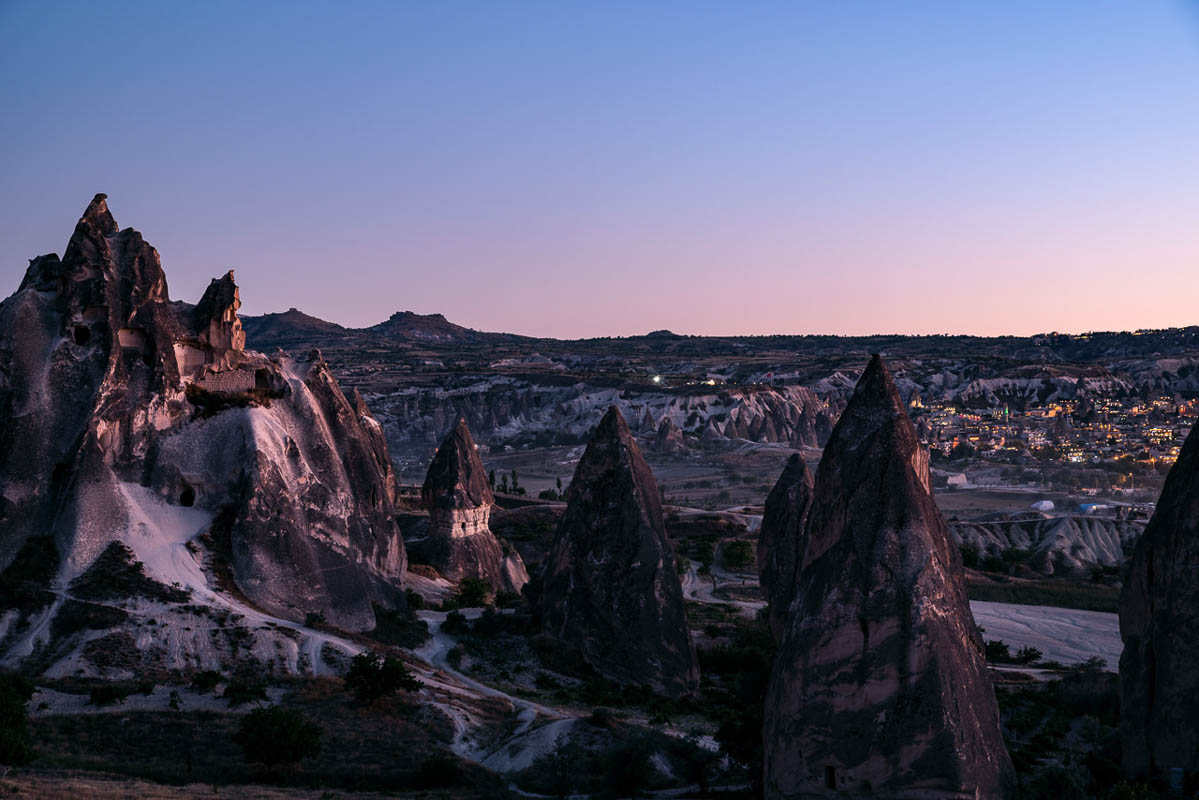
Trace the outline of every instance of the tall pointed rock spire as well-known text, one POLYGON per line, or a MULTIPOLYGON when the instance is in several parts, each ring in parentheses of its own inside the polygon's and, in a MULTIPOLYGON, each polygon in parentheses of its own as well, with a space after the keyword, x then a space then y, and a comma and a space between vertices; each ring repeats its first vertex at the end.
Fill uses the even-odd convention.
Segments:
POLYGON ((815 481, 792 612, 786 624, 768 693, 764 731, 764 777, 766 798, 869 796, 887 798, 1004 798, 1011 788, 1012 767, 1001 735, 997 705, 983 657, 982 643, 967 602, 960 559, 929 489, 927 462, 889 372, 876 355, 862 376, 827 445, 815 481))
POLYGON ((567 495, 567 509, 548 556, 540 595, 544 632, 577 648, 596 671, 620 683, 650 686, 675 696, 693 691, 698 683, 698 666, 686 625, 685 606, 674 554, 665 532, 658 487, 619 411, 613 406, 602 419, 577 467, 567 495))

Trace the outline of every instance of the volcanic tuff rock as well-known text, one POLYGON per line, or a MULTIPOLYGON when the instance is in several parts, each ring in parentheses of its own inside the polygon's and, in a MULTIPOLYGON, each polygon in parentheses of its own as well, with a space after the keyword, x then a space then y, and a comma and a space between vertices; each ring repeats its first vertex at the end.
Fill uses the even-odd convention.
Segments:
POLYGON ((1094 567, 1119 567, 1133 548, 1145 525, 1143 521, 1091 516, 1051 516, 1035 512, 1023 512, 1005 519, 990 521, 953 522, 948 525, 955 542, 976 546, 981 554, 999 555, 1008 550, 1027 550, 1030 554, 1025 564, 1033 570, 1048 575, 1080 576, 1088 574, 1094 567))
POLYGON ((861 796, 896 798, 998 798, 1007 796, 1013 772, 1001 735, 997 705, 984 662, 982 644, 967 601, 960 559, 930 492, 927 455, 919 446, 895 385, 881 360, 876 355, 862 376, 827 445, 815 481, 795 599, 774 667, 766 704, 764 732, 764 777, 766 798, 861 796))
POLYGON ((156 581, 211 593, 212 563, 222 561, 238 590, 262 609, 294 620, 319 611, 332 623, 352 630, 373 626, 372 602, 403 602, 398 586, 407 561, 391 507, 397 489, 381 428, 362 407, 351 407, 317 351, 304 360, 246 351, 237 311, 240 301, 232 272, 212 282, 197 306, 171 302, 158 254, 134 229, 119 230, 102 195, 97 195, 80 219, 61 259, 50 254, 32 260, 18 291, 0 304, 0 567, 7 567, 32 536, 52 535, 62 562, 54 583, 64 586, 81 573, 114 541, 124 541, 156 581))
POLYGON ((488 526, 494 500, 485 469, 465 420, 460 418, 441 444, 429 468, 422 490, 422 498, 431 519, 427 550, 431 563, 450 581, 470 577, 483 579, 499 590, 519 592, 529 578, 521 557, 514 550, 506 554, 488 526))
POLYGON ((663 418, 656 431, 655 449, 661 453, 676 454, 684 450, 686 446, 682 431, 669 417, 663 418))
POLYGON ((658 690, 677 696, 696 689, 699 670, 686 625, 685 606, 673 551, 665 533, 658 487, 619 411, 614 406, 605 414, 579 463, 567 493, 567 508, 545 563, 539 597, 544 633, 576 647, 598 672, 622 684, 651 685, 658 690))
POLYGON ((758 539, 758 560, 762 592, 768 603, 769 624, 776 641, 781 639, 799 575, 799 563, 804 545, 804 526, 813 491, 812 475, 801 456, 793 454, 788 460, 778 480, 767 497, 758 539))
POLYGON ((1181 768, 1194 777, 1199 771, 1199 425, 1192 429, 1166 479, 1155 512, 1136 546, 1120 601, 1120 628, 1125 647, 1120 662, 1123 756, 1125 769, 1134 775, 1161 774, 1172 768, 1181 768))

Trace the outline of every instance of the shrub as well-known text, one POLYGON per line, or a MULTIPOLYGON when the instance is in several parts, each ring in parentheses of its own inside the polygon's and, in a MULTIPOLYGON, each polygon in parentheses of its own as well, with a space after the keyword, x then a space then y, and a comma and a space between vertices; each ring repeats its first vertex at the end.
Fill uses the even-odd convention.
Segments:
POLYGON ((257 681, 235 679, 228 682, 221 697, 229 700, 229 707, 235 707, 252 702, 266 702, 268 698, 265 684, 257 681))
POLYGON ((433 789, 459 785, 464 782, 466 776, 463 771, 459 760, 449 753, 436 753, 425 758, 418 767, 414 782, 417 787, 425 789, 433 789))
POLYGON ((468 577, 461 580, 458 587, 458 602, 460 607, 466 608, 479 607, 486 604, 488 596, 493 593, 492 587, 485 581, 481 579, 468 577))
POLYGON ((89 696, 88 704, 98 707, 102 707, 123 702, 127 694, 125 690, 110 684, 101 684, 92 687, 89 696))
POLYGON ((59 557, 53 538, 49 536, 35 536, 27 540, 17 553, 9 567, 0 574, 0 608, 34 612, 50 604, 55 595, 45 589, 51 583, 59 564, 59 557))
POLYGON ((470 625, 463 614, 458 611, 450 611, 441 626, 441 632, 451 635, 464 635, 470 632, 470 625))
POLYGON ((308 627, 318 627, 326 624, 326 619, 322 612, 310 612, 306 614, 304 624, 308 627))
POLYGON ((0 674, 0 765, 11 766, 19 766, 29 762, 33 756, 31 743, 28 732, 28 717, 26 705, 33 695, 34 689, 32 683, 22 676, 11 674, 0 674))
POLYGON ((347 689, 353 693, 359 703, 366 705, 398 691, 417 691, 423 684, 411 675, 403 663, 393 657, 387 657, 372 651, 367 651, 354 657, 344 680, 347 689))
POLYGON ((517 592, 505 591, 500 591, 495 594, 494 604, 499 608, 517 608, 522 604, 523 600, 522 596, 517 592))
POLYGON ((375 604, 374 608, 376 625, 369 635, 380 643, 412 649, 422 646, 430 637, 427 623, 414 615, 411 604, 407 611, 388 609, 375 604))
POLYGON ((425 606, 425 601, 423 596, 410 588, 405 591, 405 596, 408 608, 412 611, 422 610, 425 606))
POLYGON ((213 670, 206 670, 193 675, 190 688, 201 693, 207 693, 213 691, 218 684, 225 680, 220 672, 213 670))
POLYGON ((318 756, 321 750, 321 728, 295 711, 278 706, 254 709, 242 719, 233 739, 243 750, 244 760, 248 763, 260 763, 270 766, 295 763, 305 758, 318 756))
POLYGON ((985 656, 987 661, 1000 662, 1009 661, 1011 658, 1009 645, 999 639, 985 642, 985 656))
POLYGON ((980 564, 980 553, 979 549, 976 545, 969 543, 964 543, 958 546, 963 564, 966 568, 977 569, 980 564))
POLYGON ((1031 646, 1028 646, 1018 649, 1015 655, 1015 661, 1021 664, 1031 664, 1040 661, 1043 656, 1043 652, 1038 648, 1031 646))
POLYGON ((723 561, 728 568, 736 570, 745 568, 753 564, 755 559, 753 548, 749 542, 744 540, 737 540, 727 543, 723 549, 723 561))

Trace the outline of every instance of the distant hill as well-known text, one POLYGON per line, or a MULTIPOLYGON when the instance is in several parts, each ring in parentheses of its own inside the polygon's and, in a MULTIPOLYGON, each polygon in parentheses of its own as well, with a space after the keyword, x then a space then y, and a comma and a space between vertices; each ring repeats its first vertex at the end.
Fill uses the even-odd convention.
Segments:
POLYGON ((365 328, 349 328, 311 316, 291 307, 287 312, 241 317, 250 346, 260 350, 267 350, 272 348, 297 349, 308 346, 322 348, 335 344, 356 341, 393 342, 402 341, 435 345, 448 345, 533 342, 532 338, 514 334, 477 331, 451 322, 442 314, 423 315, 408 311, 397 312, 384 322, 365 328))
POLYGON ((300 311, 293 307, 282 313, 272 313, 259 316, 241 316, 242 324, 248 339, 254 346, 260 349, 277 346, 286 349, 293 349, 302 344, 312 344, 318 347, 320 342, 352 336, 354 332, 340 325, 311 316, 300 311))

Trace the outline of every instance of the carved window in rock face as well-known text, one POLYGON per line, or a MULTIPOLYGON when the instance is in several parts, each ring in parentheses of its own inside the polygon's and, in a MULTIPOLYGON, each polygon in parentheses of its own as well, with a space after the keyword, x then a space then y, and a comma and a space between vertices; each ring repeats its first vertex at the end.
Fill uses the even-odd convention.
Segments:
POLYGON ((835 766, 825 766, 825 784, 826 788, 835 790, 837 787, 837 772, 835 766))

